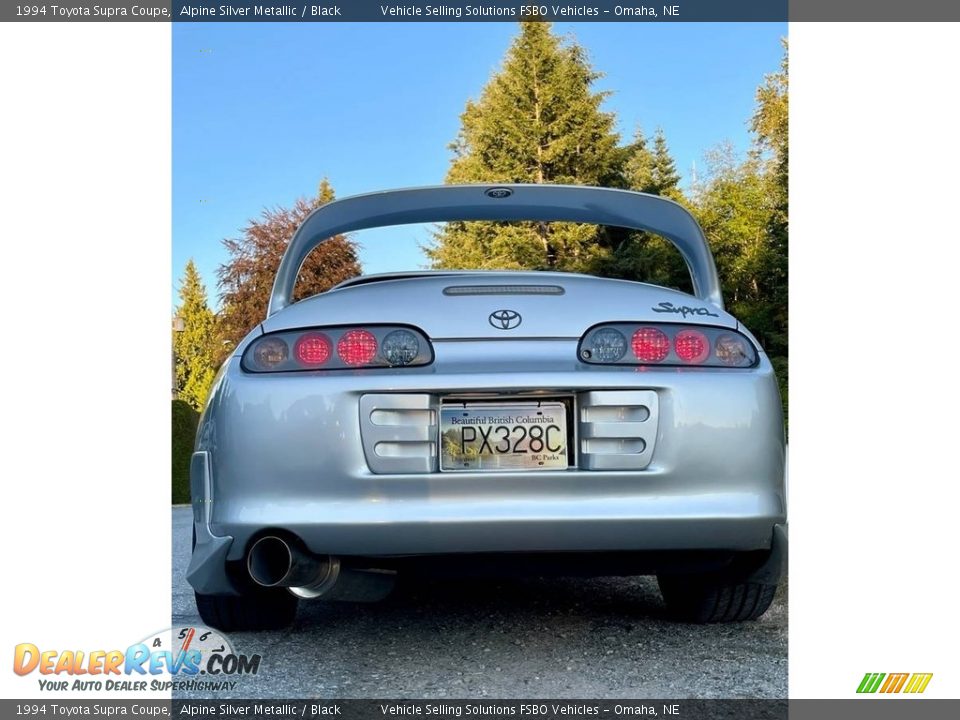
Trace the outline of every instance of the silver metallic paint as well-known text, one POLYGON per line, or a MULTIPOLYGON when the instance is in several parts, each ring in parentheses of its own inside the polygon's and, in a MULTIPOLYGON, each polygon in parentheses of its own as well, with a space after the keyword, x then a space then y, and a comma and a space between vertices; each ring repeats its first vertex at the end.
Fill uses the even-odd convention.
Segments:
MULTIPOLYGON (((779 394, 770 362, 762 352, 754 369, 590 366, 577 360, 577 343, 586 330, 600 322, 663 322, 651 309, 664 301, 694 306, 707 302, 717 317, 688 316, 684 322, 743 329, 720 305, 712 261, 702 265, 701 299, 656 286, 557 273, 500 273, 426 274, 338 288, 282 309, 284 280, 272 315, 243 341, 221 370, 201 420, 191 475, 197 542, 187 578, 201 593, 234 592, 225 563, 243 560, 250 540, 265 530, 280 529, 297 535, 314 553, 336 555, 389 555, 513 551, 674 550, 753 550, 770 548, 774 525, 785 522, 784 441, 779 394), (437 429, 385 425, 373 432, 363 418, 392 396, 396 405, 433 412, 444 397, 576 398, 577 467, 533 472, 436 472, 436 455, 372 459, 375 443, 403 439, 429 443, 437 429), (243 348, 264 331, 368 323, 415 324, 432 340, 436 360, 426 367, 249 374, 239 367, 243 348), (620 407, 644 401, 655 409, 654 422, 644 425, 644 457, 589 457, 580 441, 597 432, 580 412, 603 397, 620 407), (449 285, 520 285, 544 283, 563 287, 562 295, 443 295, 449 285), (508 332, 490 327, 490 313, 505 306, 522 314, 522 326, 508 332)), ((364 227, 396 219, 398 210, 376 212, 364 227)), ((592 221, 609 222, 612 211, 607 204, 592 221)), ((291 245, 289 269, 303 247, 291 245)), ((587 219, 589 207, 580 204, 576 219, 587 219)), ((450 197, 446 189, 417 191, 450 197)), ((528 190, 508 198, 483 202, 508 203, 528 190)), ((667 201, 640 201, 644 209, 667 201)), ((625 430, 608 425, 607 434, 625 430)), ((515 209, 529 215, 526 203, 515 209)))

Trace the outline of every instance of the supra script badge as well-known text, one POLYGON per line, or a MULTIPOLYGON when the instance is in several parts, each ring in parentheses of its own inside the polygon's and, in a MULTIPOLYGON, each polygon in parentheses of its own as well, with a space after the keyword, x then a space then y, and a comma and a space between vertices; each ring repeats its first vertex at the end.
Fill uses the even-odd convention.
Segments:
POLYGON ((670 313, 681 314, 684 318, 688 315, 694 315, 718 317, 716 313, 711 312, 705 307, 696 308, 687 306, 675 306, 669 302, 660 302, 657 307, 650 308, 655 312, 660 313, 670 313))

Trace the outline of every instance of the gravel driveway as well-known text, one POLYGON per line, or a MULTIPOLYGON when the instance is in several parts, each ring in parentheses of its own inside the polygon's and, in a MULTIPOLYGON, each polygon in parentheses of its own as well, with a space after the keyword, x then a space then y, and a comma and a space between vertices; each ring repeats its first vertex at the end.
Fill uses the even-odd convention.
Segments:
MULTIPOLYGON (((701 626, 677 624, 667 620, 654 578, 638 578, 433 581, 412 588, 401 584, 389 599, 373 606, 302 601, 294 628, 283 632, 231 634, 238 653, 263 655, 259 675, 239 678, 234 690, 219 693, 216 698, 609 698, 676 699, 725 697, 784 698, 787 692, 787 588, 784 582, 771 609, 757 622, 701 626)), ((173 508, 173 624, 200 623, 191 590, 184 578, 190 551, 190 508, 173 508)), ((176 697, 201 697, 205 694, 178 693, 176 697)))

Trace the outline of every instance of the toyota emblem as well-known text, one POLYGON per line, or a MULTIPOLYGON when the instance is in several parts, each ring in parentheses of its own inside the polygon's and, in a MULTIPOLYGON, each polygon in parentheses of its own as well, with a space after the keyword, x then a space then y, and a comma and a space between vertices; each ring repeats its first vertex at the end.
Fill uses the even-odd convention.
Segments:
POLYGON ((522 321, 521 315, 517 311, 506 309, 501 309, 490 314, 488 319, 490 324, 495 328, 503 330, 509 330, 518 327, 522 321))

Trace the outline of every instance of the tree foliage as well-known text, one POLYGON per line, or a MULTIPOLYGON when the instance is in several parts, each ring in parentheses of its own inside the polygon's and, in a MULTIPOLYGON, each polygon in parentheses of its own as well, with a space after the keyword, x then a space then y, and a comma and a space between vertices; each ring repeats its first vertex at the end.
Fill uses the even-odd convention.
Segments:
POLYGON ((769 289, 770 304, 774 307, 772 331, 777 337, 771 354, 787 357, 788 303, 789 194, 788 179, 789 149, 788 144, 788 55, 788 46, 785 39, 783 43, 784 52, 779 71, 768 76, 757 92, 757 107, 751 123, 759 148, 767 153, 765 172, 769 179, 772 196, 772 209, 766 224, 768 243, 769 262, 765 268, 763 279, 769 289))
POLYGON ((777 166, 785 169, 788 152, 788 125, 789 106, 788 79, 789 55, 787 40, 782 40, 784 51, 779 71, 766 76, 764 83, 758 89, 756 95, 757 106, 751 121, 751 129, 755 134, 758 143, 763 147, 773 152, 777 166))
MULTIPOLYGON (((231 258, 218 268, 218 276, 222 309, 220 315, 221 334, 227 348, 238 343, 246 334, 265 318, 274 279, 285 249, 298 227, 314 209, 334 199, 335 193, 325 178, 320 184, 317 195, 311 199, 299 198, 290 208, 280 207, 264 209, 259 219, 249 221, 239 238, 223 240, 224 245, 231 258)), ((298 275, 293 298, 294 302, 324 291, 341 282, 361 273, 354 242, 342 234, 324 242, 308 255, 298 275)))
MULTIPOLYGON (((683 260, 671 243, 658 236, 644 232, 625 232, 618 235, 608 230, 607 235, 618 240, 611 248, 611 252, 598 263, 597 272, 603 276, 642 281, 679 289, 689 293, 692 289, 689 273, 683 260)), ((680 177, 662 129, 658 128, 654 136, 652 150, 642 131, 639 127, 627 149, 625 177, 628 188, 637 191, 662 196, 683 204, 688 203, 680 187, 680 177)))
MULTIPOLYGON (((607 93, 594 91, 591 86, 601 76, 592 69, 581 46, 556 36, 547 22, 524 22, 500 69, 493 75, 477 101, 469 101, 461 117, 461 131, 451 147, 455 155, 445 181, 452 183, 483 183, 506 182, 611 185, 621 185, 624 155, 614 128, 615 117, 601 108, 607 93)), ((583 270, 591 268, 603 251, 596 227, 570 223, 527 223, 513 224, 449 223, 436 234, 433 245, 424 249, 435 268, 520 268, 583 270)))
POLYGON ((768 75, 757 90, 755 111, 750 123, 754 138, 754 148, 745 160, 738 162, 728 148, 713 153, 711 171, 706 182, 696 188, 693 199, 693 209, 711 244, 729 309, 757 336, 776 368, 786 409, 787 403, 788 348, 788 97, 788 47, 784 41, 784 53, 779 71, 768 75))
MULTIPOLYGON (((788 55, 786 41, 780 69, 764 78, 756 93, 756 108, 749 122, 754 145, 745 158, 738 158, 727 145, 708 153, 708 175, 685 190, 662 128, 648 138, 639 128, 630 142, 620 145, 613 115, 601 109, 607 93, 592 90, 599 74, 590 67, 583 49, 571 40, 555 37, 548 23, 523 23, 499 70, 493 74, 478 100, 467 102, 446 180, 451 183, 536 182, 623 187, 668 198, 687 207, 701 224, 713 251, 728 308, 754 332, 776 366, 786 406, 787 347, 788 157, 788 55)), ((563 223, 542 224, 448 223, 435 236, 435 243, 425 249, 434 268, 555 269, 592 272, 604 276, 649 282, 692 292, 689 271, 672 244, 648 233, 563 223)))
POLYGON ((740 163, 728 145, 708 153, 708 181, 694 190, 693 210, 710 244, 721 280, 728 309, 753 331, 769 353, 776 355, 786 352, 785 321, 786 307, 779 307, 777 301, 781 283, 777 269, 781 260, 778 247, 772 240, 769 230, 770 219, 776 208, 773 186, 775 178, 764 170, 763 164, 755 154, 740 163))
POLYGON ((186 265, 179 289, 180 302, 175 311, 175 316, 182 321, 182 330, 173 332, 176 396, 197 410, 202 410, 214 378, 217 356, 216 319, 208 304, 206 289, 192 259, 186 265))
POLYGON ((198 426, 199 414, 191 405, 181 399, 177 399, 172 401, 172 411, 171 415, 172 427, 171 439, 172 443, 172 502, 175 504, 190 503, 190 484, 189 475, 191 458, 194 448, 194 441, 198 426))
POLYGON ((654 149, 652 155, 653 164, 652 171, 652 185, 643 191, 677 200, 682 199, 682 194, 679 188, 680 176, 676 169, 675 163, 669 151, 662 128, 658 128, 654 137, 654 149))
MULTIPOLYGON (((625 173, 630 189, 665 196, 686 206, 694 214, 703 229, 713 253, 728 309, 756 335, 776 367, 786 408, 788 361, 788 182, 788 68, 786 42, 780 70, 766 77, 756 93, 757 106, 749 124, 754 136, 754 146, 744 159, 738 158, 728 143, 707 153, 707 178, 693 184, 687 196, 679 188, 679 178, 663 133, 658 131, 651 146, 639 130, 631 145, 625 173)), ((691 292, 689 272, 676 250, 663 239, 644 233, 631 233, 600 266, 600 272, 607 276, 646 281, 691 292)))
POLYGON ((641 127, 638 126, 635 131, 632 143, 628 147, 626 153, 627 157, 624 174, 627 188, 646 193, 654 193, 660 184, 654 176, 654 168, 655 164, 653 152, 650 150, 648 141, 641 127))

